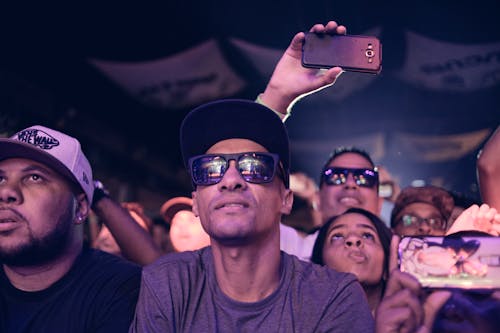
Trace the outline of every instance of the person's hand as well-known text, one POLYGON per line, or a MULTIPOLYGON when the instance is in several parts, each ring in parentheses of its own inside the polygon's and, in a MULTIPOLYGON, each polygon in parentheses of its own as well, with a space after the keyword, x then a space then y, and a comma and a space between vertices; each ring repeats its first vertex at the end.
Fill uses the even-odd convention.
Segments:
POLYGON ((500 236, 500 215, 495 208, 493 208, 486 204, 482 204, 481 206, 473 205, 468 208, 461 213, 454 222, 446 234, 448 235, 454 233, 461 231, 470 231, 470 230, 486 232, 494 236, 500 236))
MULTIPOLYGON (((333 84, 342 71, 341 67, 336 67, 326 70, 311 69, 302 67, 301 61, 302 53, 302 46, 305 36, 304 32, 300 32, 295 35, 289 46, 276 66, 273 74, 263 94, 260 95, 261 101, 267 106, 285 115, 295 102, 307 95, 315 92, 333 84)), ((309 32, 335 34, 346 34, 346 27, 339 25, 334 21, 330 21, 326 25, 318 24, 314 25, 309 32)))
POLYGON ((389 264, 391 271, 386 288, 384 296, 376 311, 375 320, 377 333, 404 333, 409 332, 426 333, 431 332, 434 320, 438 311, 451 295, 449 291, 436 291, 426 296, 419 282, 411 275, 400 271, 397 267, 397 248, 399 241, 399 236, 394 236, 391 241, 391 252, 389 260, 389 264))

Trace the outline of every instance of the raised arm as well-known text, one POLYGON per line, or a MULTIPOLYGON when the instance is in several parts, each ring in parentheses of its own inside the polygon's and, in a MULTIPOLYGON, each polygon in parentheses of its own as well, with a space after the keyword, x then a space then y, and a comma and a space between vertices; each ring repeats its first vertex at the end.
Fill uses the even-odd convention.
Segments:
MULTIPOLYGON (((272 76, 264 92, 259 95, 259 101, 279 113, 282 114, 285 120, 294 104, 303 97, 332 85, 342 72, 341 67, 335 67, 328 70, 322 70, 306 68, 301 66, 302 46, 305 36, 302 31, 294 36, 289 46, 276 66, 272 76)), ((335 34, 345 34, 347 29, 343 26, 338 24, 334 21, 330 21, 326 25, 318 24, 314 25, 310 30, 311 32, 335 34)))
POLYGON ((483 202, 494 208, 498 211, 500 211, 500 186, 498 186, 498 180, 500 176, 500 126, 499 126, 483 147, 482 151, 477 160, 477 173, 481 196, 483 202))
POLYGON ((161 251, 156 245, 151 235, 137 223, 128 211, 118 202, 106 195, 102 195, 98 201, 93 203, 92 209, 98 217, 107 227, 115 239, 121 250, 123 256, 128 259, 138 264, 143 265, 149 264, 155 260, 161 255, 161 251))

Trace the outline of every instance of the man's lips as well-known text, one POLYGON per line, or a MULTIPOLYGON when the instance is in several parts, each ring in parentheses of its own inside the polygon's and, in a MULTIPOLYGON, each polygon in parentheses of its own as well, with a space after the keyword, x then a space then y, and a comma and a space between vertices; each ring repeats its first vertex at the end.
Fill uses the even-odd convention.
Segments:
POLYGON ((16 223, 20 221, 21 219, 21 217, 13 211, 9 209, 0 209, 0 223, 16 223))
POLYGON ((247 208, 249 207, 249 203, 245 201, 241 200, 224 200, 217 203, 216 202, 215 208, 216 210, 221 209, 236 209, 247 208))
POLYGON ((338 201, 342 204, 349 206, 357 206, 361 204, 361 202, 358 198, 351 196, 341 196, 338 201))

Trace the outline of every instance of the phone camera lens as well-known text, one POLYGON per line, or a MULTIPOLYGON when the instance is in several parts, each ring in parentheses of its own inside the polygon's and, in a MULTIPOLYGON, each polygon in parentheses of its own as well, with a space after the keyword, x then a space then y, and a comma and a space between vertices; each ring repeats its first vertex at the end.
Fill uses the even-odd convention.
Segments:
POLYGON ((374 57, 374 51, 370 49, 368 49, 365 51, 365 55, 370 58, 374 57))

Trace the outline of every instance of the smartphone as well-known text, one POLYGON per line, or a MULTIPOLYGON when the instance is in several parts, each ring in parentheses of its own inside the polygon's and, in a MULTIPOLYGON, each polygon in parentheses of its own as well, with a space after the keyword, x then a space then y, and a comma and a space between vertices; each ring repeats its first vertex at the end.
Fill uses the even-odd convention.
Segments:
POLYGON ((305 40, 302 47, 302 66, 312 68, 331 68, 337 66, 341 67, 347 71, 351 71, 375 74, 380 73, 382 68, 382 45, 379 39, 373 36, 349 35, 338 35, 320 34, 309 32, 305 34, 305 40))
POLYGON ((473 237, 463 237, 451 236, 445 237, 430 236, 426 237, 403 237, 398 246, 399 266, 401 271, 411 274, 419 280, 423 287, 432 288, 486 289, 500 289, 500 237, 489 237, 485 236, 473 237))

